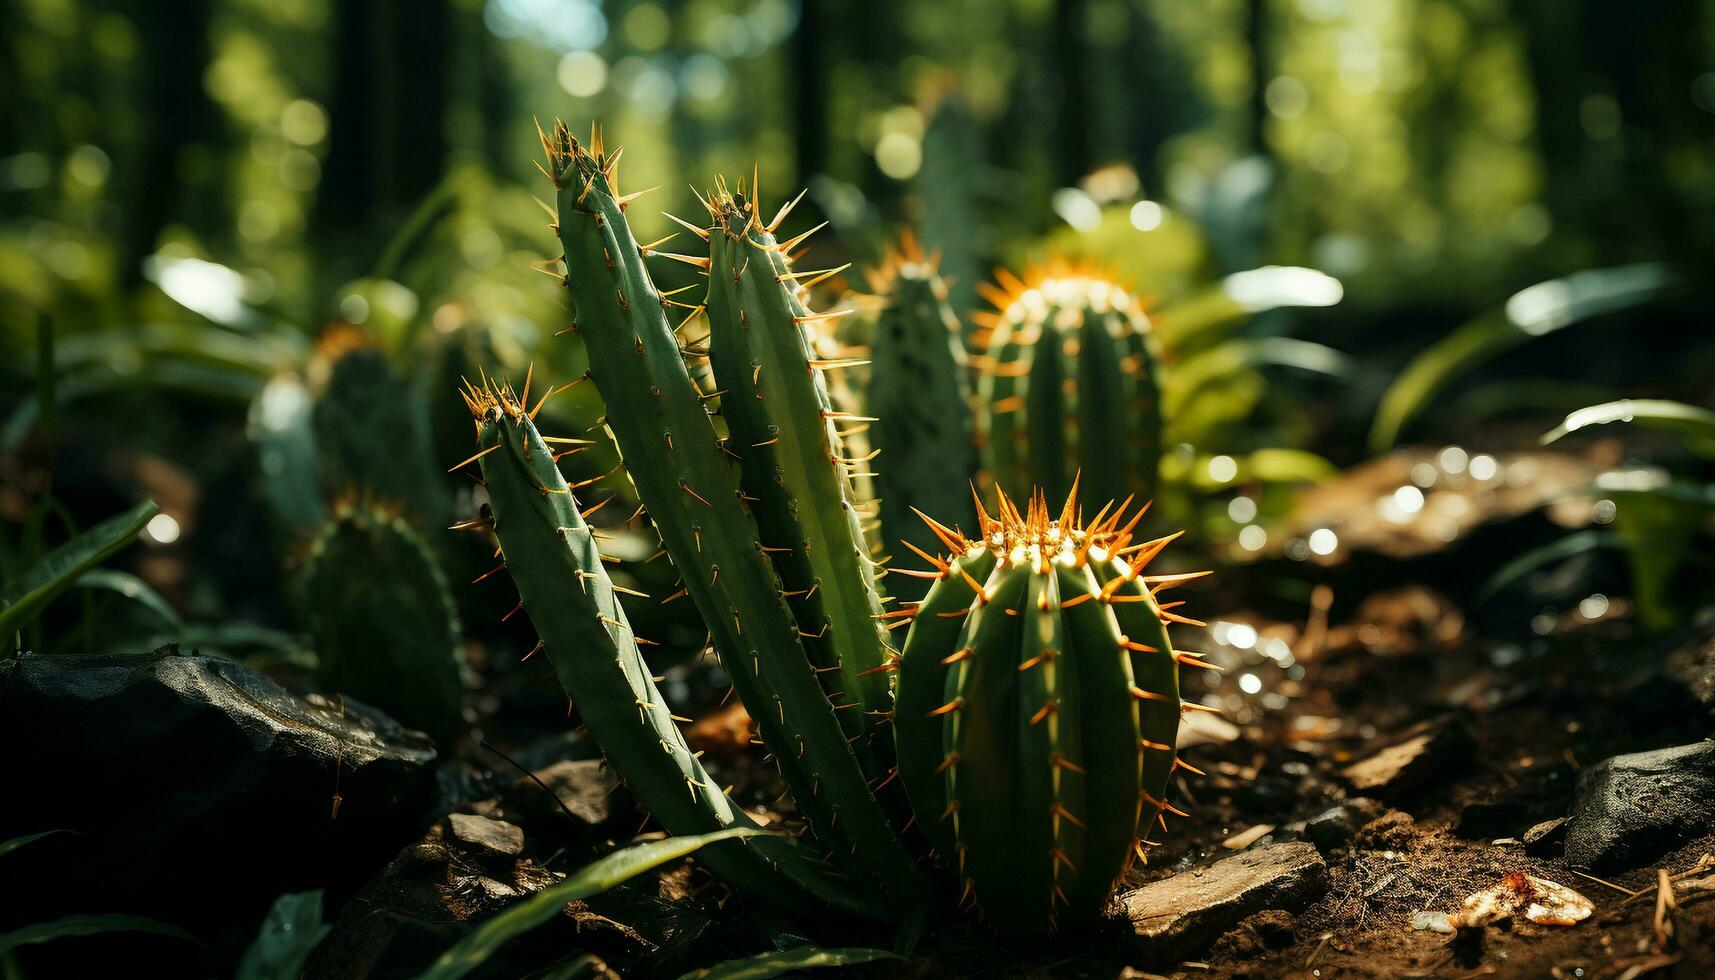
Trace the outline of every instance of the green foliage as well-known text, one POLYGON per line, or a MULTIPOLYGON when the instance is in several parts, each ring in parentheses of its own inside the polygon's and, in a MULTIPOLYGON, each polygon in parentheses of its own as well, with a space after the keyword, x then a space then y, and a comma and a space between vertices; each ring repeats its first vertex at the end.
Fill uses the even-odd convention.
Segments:
POLYGON ((118 932, 137 932, 164 935, 195 943, 195 938, 179 927, 149 918, 120 914, 69 915, 53 921, 28 924, 0 934, 0 956, 4 956, 19 947, 64 939, 118 932))
MULTIPOLYGON (((556 467, 554 450, 539 434, 524 406, 507 389, 471 388, 465 395, 479 421, 478 454, 508 572, 564 689, 611 766, 651 815, 673 835, 690 836, 755 824, 727 798, 685 742, 643 656, 616 589, 603 568, 595 530, 585 523, 571 489, 556 467)), ((762 902, 787 910, 801 910, 807 898, 863 912, 852 895, 828 879, 817 853, 789 838, 767 836, 715 845, 703 856, 708 866, 762 902)))
POLYGON ((271 907, 256 938, 247 950, 238 967, 235 980, 298 980, 309 957, 333 928, 323 920, 323 894, 320 889, 306 892, 281 895, 271 907))
POLYGON ((0 637, 9 639, 37 618, 52 600, 76 583, 81 576, 110 557, 128 544, 159 510, 154 501, 146 501, 125 512, 100 523, 49 552, 7 584, 0 598, 0 637))
MULTIPOLYGON (((879 462, 877 481, 883 550, 894 554, 902 542, 925 552, 936 548, 935 538, 912 510, 930 514, 948 524, 968 524, 971 516, 968 491, 976 469, 969 369, 958 322, 948 303, 948 291, 936 268, 908 240, 874 279, 884 303, 871 344, 871 362, 866 411, 876 419, 871 431, 879 462)), ((926 588, 917 581, 896 579, 889 590, 902 601, 920 600, 926 588)))
POLYGON ((1161 353, 1136 297, 1084 266, 1053 266, 1027 274, 1023 281, 1006 276, 1004 290, 991 293, 997 309, 987 341, 979 386, 978 430, 986 469, 1000 488, 1022 500, 1037 487, 1056 500, 1065 497, 1079 474, 1088 499, 1146 501, 1154 497, 1162 445, 1162 396, 1157 374, 1161 353))
POLYGON ((290 541, 310 533, 326 519, 326 513, 312 417, 315 403, 307 387, 296 374, 283 373, 269 379, 250 406, 247 431, 256 454, 258 491, 266 503, 283 539, 290 541))
POLYGON ((459 625, 446 582, 431 553, 409 523, 387 508, 349 499, 337 504, 331 517, 310 544, 299 571, 297 585, 302 612, 318 657, 318 679, 330 688, 382 708, 404 724, 427 733, 445 747, 462 731, 463 657, 459 625))
POLYGON ((1562 278, 1538 283, 1513 295, 1504 306, 1473 319, 1413 358, 1384 394, 1376 412, 1369 438, 1370 451, 1380 453, 1394 446, 1409 423, 1426 411, 1432 400, 1454 380, 1498 356, 1533 339, 1604 315, 1642 306, 1658 297, 1677 281, 1667 268, 1658 264, 1646 263, 1613 268, 1584 270, 1562 278))
POLYGON ((1646 399, 1622 399, 1615 401, 1586 407, 1570 413, 1562 424, 1542 437, 1541 442, 1546 445, 1589 426, 1621 422, 1668 431, 1679 435, 1687 448, 1702 455, 1715 455, 1715 412, 1695 406, 1670 401, 1646 399))
POLYGON ((922 905, 925 880, 886 821, 802 642, 803 637, 731 471, 731 452, 718 438, 704 401, 683 360, 682 342, 667 321, 665 302, 643 264, 644 252, 631 233, 611 174, 614 164, 598 141, 585 148, 560 126, 549 141, 549 169, 557 188, 558 231, 563 248, 574 323, 589 360, 589 373, 607 404, 606 424, 624 457, 627 474, 711 635, 713 645, 786 780, 801 813, 859 890, 889 894, 888 911, 907 916, 922 905))
POLYGON ((323 338, 324 355, 311 414, 320 478, 325 498, 356 491, 382 501, 394 502, 429 528, 444 525, 447 508, 445 482, 430 453, 427 417, 421 393, 412 389, 378 349, 343 331, 323 338))
POLYGON ((884 950, 861 948, 842 948, 826 949, 808 945, 788 950, 764 953, 688 972, 679 980, 765 980, 795 971, 820 968, 853 966, 881 961, 903 959, 896 954, 884 950))
POLYGON ((566 904, 601 893, 637 875, 694 852, 708 844, 761 834, 755 829, 733 828, 699 836, 679 837, 633 845, 591 863, 560 882, 537 893, 478 925, 470 934, 440 956, 428 970, 418 976, 418 980, 456 980, 481 966, 505 943, 557 917, 566 904))
POLYGON ((896 727, 901 773, 916 812, 943 859, 952 864, 967 898, 1003 936, 1036 935, 1097 916, 1164 806, 1167 781, 1176 765, 1175 742, 1180 710, 1178 666, 1202 663, 1171 648, 1165 623, 1182 620, 1156 603, 1158 591, 1196 575, 1144 576, 1141 572, 1170 539, 1130 546, 1132 523, 1121 529, 1110 504, 1086 530, 1079 521, 1074 496, 1055 520, 1037 493, 1023 515, 1003 495, 996 520, 980 514, 982 537, 969 540, 936 525, 949 557, 936 561, 935 582, 913 620, 900 661, 896 727))

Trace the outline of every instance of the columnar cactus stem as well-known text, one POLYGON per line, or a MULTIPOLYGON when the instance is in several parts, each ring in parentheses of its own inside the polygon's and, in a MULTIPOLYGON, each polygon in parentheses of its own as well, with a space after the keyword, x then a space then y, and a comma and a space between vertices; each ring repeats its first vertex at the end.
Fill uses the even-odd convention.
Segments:
MULTIPOLYGON (((673 835, 691 835, 756 824, 722 792, 685 742, 643 656, 615 588, 603 568, 594 530, 585 523, 574 495, 555 464, 554 452, 538 433, 528 412, 508 388, 469 387, 462 393, 476 419, 479 460, 507 570, 519 589, 522 606, 541 637, 541 646, 605 758, 646 809, 673 835)), ((731 885, 777 908, 793 912, 812 899, 857 914, 876 914, 848 889, 834 881, 816 853, 791 838, 767 835, 718 844, 698 856, 731 885)))
POLYGON ((981 320, 986 332, 977 338, 986 349, 979 386, 979 436, 987 469, 1000 487, 1019 497, 1038 487, 1057 500, 1079 473, 1087 499, 1151 498, 1159 464, 1162 424, 1157 368, 1160 356, 1138 299, 1090 268, 1058 265, 1027 272, 1022 280, 1002 272, 1001 288, 987 287, 984 292, 998 312, 981 320))
MULTIPOLYGON (((934 550, 937 541, 913 511, 931 514, 946 524, 968 524, 971 511, 967 489, 976 472, 968 365, 959 325, 933 258, 926 258, 908 234, 871 279, 871 287, 884 301, 872 341, 867 413, 877 418, 871 433, 879 455, 877 480, 883 548, 899 558, 902 543, 919 550, 934 550)), ((927 587, 918 581, 896 578, 889 589, 900 601, 919 601, 927 587)))
POLYGON ((626 470, 711 633, 712 642, 812 829, 861 888, 886 894, 897 912, 909 915, 925 898, 925 880, 887 823, 803 646, 800 631, 731 470, 732 456, 720 440, 684 361, 681 343, 666 318, 666 305, 643 264, 644 253, 629 229, 614 176, 619 154, 607 155, 597 138, 586 148, 558 125, 552 138, 543 137, 551 175, 558 189, 558 233, 563 246, 575 321, 589 359, 590 374, 607 404, 606 424, 623 455, 626 470))
POLYGON ((847 471, 868 466, 868 460, 850 458, 836 429, 841 417, 831 406, 822 374, 841 365, 818 358, 805 335, 805 326, 818 317, 801 301, 798 280, 777 240, 756 212, 757 204, 721 187, 710 198, 710 282, 707 300, 711 359, 734 452, 743 458, 743 487, 790 594, 796 595, 799 629, 814 662, 837 687, 832 695, 850 730, 865 734, 866 755, 880 756, 871 780, 884 778, 891 763, 891 741, 873 738, 892 705, 886 667, 896 654, 887 644, 873 562, 868 556, 847 471))
POLYGON ((1002 494, 997 518, 979 511, 982 534, 974 540, 932 522, 949 555, 934 559, 934 583, 913 621, 901 662, 896 726, 901 772, 916 812, 961 879, 963 900, 970 901, 1005 935, 1037 934, 1099 914, 1119 877, 1164 807, 1165 784, 1176 763, 1174 744, 1180 710, 1178 666, 1206 666, 1193 655, 1172 651, 1163 623, 1187 620, 1161 608, 1155 593, 1195 576, 1145 576, 1141 572, 1169 539, 1130 545, 1135 516, 1124 528, 1111 505, 1087 527, 1078 518, 1075 490, 1056 520, 1037 493, 1023 514, 1002 494))

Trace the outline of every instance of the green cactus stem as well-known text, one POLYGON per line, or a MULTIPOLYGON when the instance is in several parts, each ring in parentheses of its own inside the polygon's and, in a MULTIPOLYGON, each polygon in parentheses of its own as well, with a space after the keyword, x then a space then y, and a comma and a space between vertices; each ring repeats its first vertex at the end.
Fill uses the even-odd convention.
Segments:
POLYGON ((335 504, 330 519, 310 543, 296 578, 302 610, 318 657, 317 681, 331 689, 381 708, 407 726, 426 732, 445 748, 462 732, 463 660, 460 628, 446 582, 435 560, 412 525, 388 507, 350 495, 335 504))
POLYGON ((1165 623, 1194 623, 1157 602, 1159 592, 1196 575, 1147 576, 1142 571, 1171 538, 1130 544, 1137 517, 1119 527, 1119 508, 1109 505, 1087 525, 1078 518, 1075 489, 1056 519, 1036 493, 1023 514, 1002 494, 996 518, 978 509, 981 535, 971 540, 937 522, 930 525, 946 550, 928 573, 934 583, 914 619, 900 663, 896 733, 901 773, 916 813, 961 882, 961 904, 970 903, 1003 935, 1039 935, 1097 916, 1163 810, 1168 777, 1178 763, 1174 746, 1181 709, 1178 668, 1207 666, 1194 655, 1172 649, 1165 623))
POLYGON ((1087 500, 1151 499, 1158 470, 1162 435, 1161 399, 1157 375, 1159 352, 1137 298, 1090 266, 1056 263, 1027 272, 1022 279, 1001 271, 999 288, 985 286, 984 293, 998 311, 979 320, 984 332, 977 341, 987 352, 980 360, 978 429, 985 467, 998 486, 1020 499, 1036 487, 1059 500, 1079 473, 1087 500))
POLYGON ((710 197, 708 321, 710 356, 733 451, 742 458, 742 486, 788 592, 795 595, 795 612, 807 652, 826 683, 838 684, 830 696, 841 703, 848 732, 864 734, 860 758, 880 755, 871 779, 881 779, 891 767, 891 741, 874 738, 892 703, 886 667, 896 654, 888 645, 873 561, 868 554, 848 473, 866 468, 870 460, 848 457, 840 426, 866 421, 846 418, 831 406, 823 374, 857 362, 821 360, 810 346, 805 327, 835 314, 815 314, 805 305, 802 293, 809 283, 839 270, 795 274, 772 230, 779 222, 764 227, 752 201, 719 185, 710 197))
MULTIPOLYGON (((467 387, 462 393, 477 423, 477 455, 492 510, 492 526, 503 550, 505 565, 520 593, 520 605, 540 634, 540 644, 597 745, 642 805, 673 835, 694 835, 756 824, 723 793, 684 740, 643 656, 615 586, 604 570, 594 530, 584 520, 572 490, 557 468, 554 449, 538 432, 524 402, 507 387, 467 387)), ((698 856, 729 884, 782 911, 802 911, 807 901, 873 917, 876 913, 836 880, 818 852, 788 837, 767 835, 715 845, 698 856)))
MULTIPOLYGON (((581 335, 594 381, 607 405, 606 426, 616 442, 633 485, 711 635, 711 641, 807 821, 859 889, 887 896, 891 913, 910 916, 926 901, 926 881, 886 820, 804 647, 800 630, 731 469, 737 454, 719 440, 706 404, 714 394, 696 387, 685 364, 687 347, 667 319, 668 301, 657 291, 643 261, 655 249, 637 244, 623 212, 635 195, 619 195, 615 175, 620 154, 606 154, 598 135, 584 147, 561 125, 543 140, 557 193, 558 222, 576 331, 581 335)), ((688 259, 705 268, 709 259, 688 259)))
MULTIPOLYGON (((877 480, 883 548, 897 557, 902 543, 921 552, 937 548, 936 539, 914 512, 928 513, 947 524, 969 526, 971 512, 968 488, 976 473, 969 369, 958 321, 948 303, 948 293, 933 259, 925 257, 908 233, 871 278, 871 288, 884 300, 872 340, 867 412, 877 419, 870 431, 879 456, 877 480)), ((917 602, 927 589, 919 580, 895 578, 890 590, 900 601, 917 602)))

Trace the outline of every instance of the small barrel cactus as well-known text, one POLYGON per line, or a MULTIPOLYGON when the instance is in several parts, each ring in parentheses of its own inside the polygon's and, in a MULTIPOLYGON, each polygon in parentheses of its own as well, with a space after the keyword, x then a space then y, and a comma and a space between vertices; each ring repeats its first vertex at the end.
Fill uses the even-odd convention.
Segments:
MULTIPOLYGON (((967 523, 970 510, 968 489, 976 469, 967 359, 958 322, 949 304, 947 288, 938 273, 935 260, 925 257, 909 234, 871 277, 871 286, 883 301, 872 344, 867 413, 877 419, 870 433, 879 455, 877 485, 884 550, 901 557, 901 544, 924 551, 936 548, 936 539, 912 511, 932 514, 945 523, 967 523)), ((891 586, 896 599, 912 601, 922 598, 923 589, 898 579, 891 586)))
POLYGON ((948 554, 935 560, 932 588, 916 612, 899 663, 895 725, 900 773, 919 821, 961 880, 961 903, 972 903, 1003 935, 1038 935, 1100 914, 1116 882, 1164 809, 1167 780, 1177 765, 1175 740, 1181 709, 1178 667, 1207 666, 1194 655, 1173 651, 1165 624, 1190 621, 1162 608, 1156 593, 1193 575, 1147 576, 1142 571, 1173 537, 1131 544, 1136 518, 1121 528, 1117 508, 1106 507, 1088 526, 1079 522, 1075 489, 1056 519, 1037 492, 1022 513, 1002 494, 997 517, 978 510, 981 534, 974 539, 932 522, 948 554))
POLYGON ((1056 264, 1029 272, 1021 279, 1000 272, 1000 287, 984 288, 997 312, 981 320, 988 333, 977 338, 987 352, 980 360, 978 427, 984 464, 999 487, 1020 498, 1038 486, 1052 499, 1063 498, 1075 476, 1080 474, 1086 498, 1095 500, 1152 499, 1159 462, 1162 426, 1157 368, 1160 356, 1138 298, 1091 267, 1056 264))
POLYGON ((319 661, 317 679, 327 687, 383 709, 405 725, 424 731, 445 747, 462 731, 463 659, 459 625, 446 582, 432 555, 412 526, 387 508, 348 498, 335 505, 332 516, 310 543, 298 576, 299 597, 319 661))

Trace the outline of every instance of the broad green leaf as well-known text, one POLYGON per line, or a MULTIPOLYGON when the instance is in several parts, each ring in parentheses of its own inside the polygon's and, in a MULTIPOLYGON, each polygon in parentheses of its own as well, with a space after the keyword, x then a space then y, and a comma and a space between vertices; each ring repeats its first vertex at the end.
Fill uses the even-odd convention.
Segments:
POLYGON ((130 573, 114 569, 94 568, 82 574, 76 581, 76 585, 81 588, 112 591, 147 608, 165 623, 176 629, 184 627, 182 618, 162 596, 139 577, 130 573))
POLYGON ((1580 554, 1597 549, 1623 547, 1625 542, 1618 533, 1592 530, 1582 530, 1525 552, 1507 561, 1486 581, 1477 594, 1478 604, 1485 603, 1507 588, 1538 570, 1580 554))
POLYGON ((76 834, 80 832, 64 828, 58 828, 40 832, 24 835, 0 842, 0 858, 18 849, 36 841, 56 834, 65 833, 76 834))
POLYGON ((8 583, 0 600, 0 638, 8 638, 37 617, 47 603, 73 584, 81 575, 102 562, 128 544, 159 510, 154 501, 144 501, 128 511, 98 524, 47 554, 22 574, 17 581, 8 583))
POLYGON ((1687 445, 1707 453, 1711 445, 1715 445, 1715 413, 1703 408, 1672 401, 1643 399, 1623 399, 1579 409, 1567 415, 1562 424, 1542 437, 1541 442, 1546 445, 1588 426, 1622 422, 1670 431, 1691 437, 1687 445))
POLYGON ((898 960, 903 958, 886 950, 866 948, 842 948, 826 949, 814 946, 804 946, 792 950, 766 953, 730 961, 684 974, 680 980, 766 980, 792 971, 817 968, 855 965, 889 959, 898 960))
POLYGON ((1378 454, 1394 447, 1406 425, 1422 413, 1437 394, 1457 378, 1500 355, 1535 338, 1602 315, 1636 307, 1653 300, 1676 281, 1666 267, 1652 262, 1612 268, 1587 270, 1531 286, 1513 295, 1503 307, 1471 320, 1413 358, 1381 398, 1369 437, 1369 449, 1378 454))
POLYGON ((61 939, 115 932, 140 932, 167 935, 195 943, 197 939, 178 927, 152 919, 120 914, 100 914, 96 915, 70 915, 57 920, 26 925, 0 935, 0 955, 6 954, 18 947, 43 943, 61 939))
POLYGON ((270 909, 255 940, 246 952, 237 970, 236 980, 298 980, 310 955, 333 928, 323 921, 323 894, 320 889, 306 892, 285 894, 279 897, 270 909))
POLYGON ((1339 280, 1313 269, 1289 266, 1267 266, 1229 274, 1221 283, 1173 302, 1158 312, 1151 311, 1149 319, 1166 349, 1182 354, 1221 339, 1235 326, 1260 313, 1284 307, 1325 307, 1337 304, 1343 298, 1343 287, 1339 280))
POLYGON ((707 844, 760 833, 752 828, 731 828, 709 834, 671 838, 635 845, 603 857, 560 882, 520 902, 483 923, 439 958, 418 980, 455 980, 484 963, 506 942, 553 919, 567 903, 598 894, 630 878, 695 851, 707 844))
POLYGON ((1334 378, 1347 379, 1354 373, 1355 363, 1348 355, 1322 344, 1285 337, 1247 337, 1227 341, 1179 361, 1164 371, 1164 414, 1170 420, 1183 411, 1188 403, 1200 397, 1220 398, 1224 389, 1223 379, 1242 372, 1264 367, 1285 367, 1334 378))

